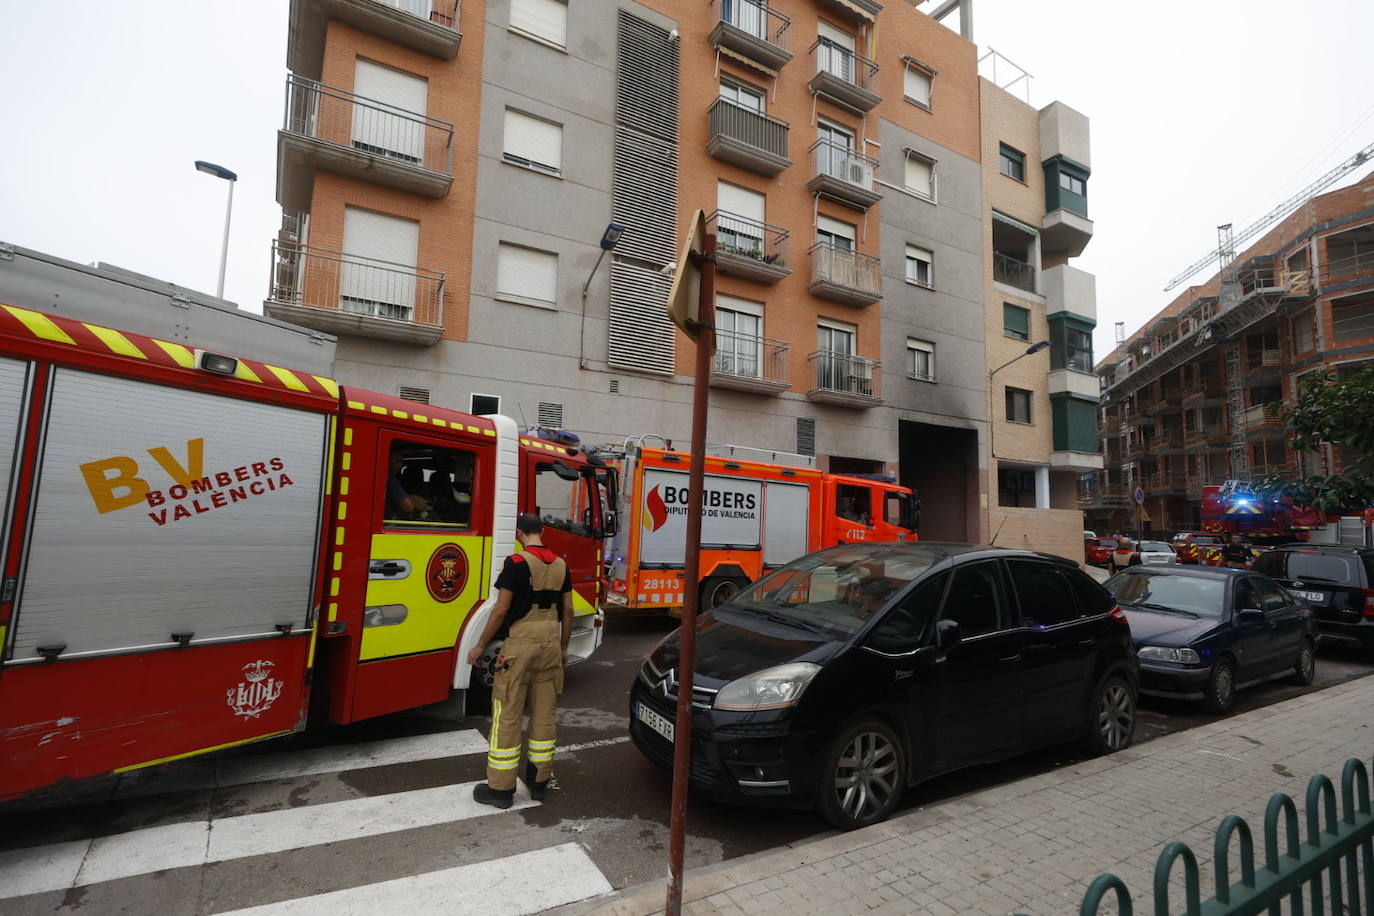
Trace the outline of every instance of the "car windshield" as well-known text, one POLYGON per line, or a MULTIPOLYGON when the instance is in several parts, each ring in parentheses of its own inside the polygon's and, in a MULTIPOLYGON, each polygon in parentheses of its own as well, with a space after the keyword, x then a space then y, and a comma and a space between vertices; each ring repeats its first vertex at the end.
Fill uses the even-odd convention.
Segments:
POLYGON ((883 608, 890 598, 944 557, 942 552, 906 544, 883 545, 849 545, 833 548, 803 557, 788 564, 744 591, 730 603, 731 607, 779 618, 803 628, 833 636, 845 637, 854 635, 872 614, 883 608))
POLYGON ((1226 615, 1225 600, 1225 583, 1223 579, 1207 577, 1137 574, 1122 573, 1108 579, 1104 585, 1121 604, 1180 611, 1201 616, 1220 619, 1226 615))
POLYGON ((1288 568, 1288 578, 1294 580, 1310 579, 1334 583, 1359 583, 1359 577, 1356 566, 1357 560, 1355 556, 1345 556, 1294 551, 1289 555, 1288 568))
POLYGON ((1167 543, 1155 541, 1146 541, 1141 544, 1139 550, 1147 552, 1162 552, 1169 553, 1173 552, 1171 546, 1167 543))

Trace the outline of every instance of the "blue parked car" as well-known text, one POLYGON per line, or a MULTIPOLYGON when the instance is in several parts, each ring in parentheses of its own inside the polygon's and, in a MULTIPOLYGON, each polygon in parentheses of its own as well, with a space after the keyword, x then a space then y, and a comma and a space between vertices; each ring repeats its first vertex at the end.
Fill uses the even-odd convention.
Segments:
POLYGON ((1222 713, 1231 709, 1237 689, 1285 675, 1302 685, 1310 684, 1314 678, 1317 630, 1312 608, 1267 577, 1250 571, 1200 566, 1134 566, 1110 578, 1105 584, 1127 615, 1140 663, 1140 693, 1199 700, 1209 712, 1222 713))

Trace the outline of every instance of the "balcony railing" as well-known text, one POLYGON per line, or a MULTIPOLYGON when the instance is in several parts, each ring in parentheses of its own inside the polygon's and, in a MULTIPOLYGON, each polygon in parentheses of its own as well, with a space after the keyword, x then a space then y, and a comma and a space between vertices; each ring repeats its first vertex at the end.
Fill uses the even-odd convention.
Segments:
POLYGON ((717 266, 720 271, 762 282, 773 283, 792 272, 787 265, 787 245, 789 233, 784 229, 718 209, 707 218, 707 223, 716 233, 717 266))
POLYGON ((786 64, 793 56, 788 47, 790 19, 760 0, 712 0, 718 11, 718 20, 710 36, 711 43, 733 51, 768 67, 776 69, 786 64))
POLYGON ((1034 293, 1036 289, 1035 278, 1035 268, 1029 264, 999 252, 994 252, 993 263, 995 280, 1022 290, 1034 293))
POLYGON ((1265 403, 1247 408, 1244 413, 1244 421, 1247 429, 1276 428, 1282 428, 1284 424, 1279 417, 1270 415, 1265 403))
POLYGON ((1223 442, 1227 439, 1223 424, 1207 424, 1203 426, 1186 429, 1184 433, 1184 439, 1186 447, 1195 447, 1213 443, 1223 442))
POLYGON ((377 0, 384 5, 390 6, 417 17, 450 28, 456 28, 459 20, 460 0, 377 0))
POLYGON ((876 92, 877 63, 822 36, 812 46, 813 75, 808 87, 860 112, 868 112, 882 100, 876 92))
POLYGON ((788 361, 789 346, 785 341, 748 334, 717 330, 715 337, 717 350, 712 370, 711 383, 716 386, 763 393, 775 393, 789 388, 788 361))
POLYGON ((863 154, 846 145, 823 139, 817 141, 811 148, 813 167, 813 177, 808 183, 809 189, 857 206, 861 208, 867 208, 881 199, 881 193, 875 189, 875 177, 878 165, 877 160, 863 154))
POLYGON ((287 132, 349 148, 394 162, 419 167, 447 175, 451 174, 453 126, 448 122, 394 107, 378 101, 291 74, 287 80, 286 107, 284 128, 287 132))
POLYGON ((1172 428, 1152 433, 1149 442, 1151 450, 1182 447, 1184 442, 1182 429, 1172 428))
POLYGON ((299 75, 315 78, 321 77, 326 36, 331 22, 343 24, 375 38, 446 60, 456 58, 461 44, 459 0, 307 0, 289 3, 290 12, 287 33, 287 69, 299 75))
POLYGON ((820 350, 810 354, 812 389, 807 395, 810 400, 864 407, 880 403, 879 384, 879 363, 875 360, 830 350, 820 350))
POLYGON ((811 247, 812 279, 808 289, 815 295, 852 305, 863 306, 871 304, 881 299, 880 259, 825 242, 818 242, 811 247))
POLYGON ((1273 369, 1280 368, 1282 364, 1281 351, 1277 348, 1272 349, 1254 350, 1247 353, 1246 364, 1247 371, 1252 371, 1260 369, 1273 369))
POLYGON ((787 122, 740 106, 723 99, 717 99, 709 108, 710 132, 707 147, 708 153, 720 159, 728 161, 769 177, 775 176, 792 163, 787 157, 789 126, 787 122))
POLYGON ((273 268, 268 309, 278 306, 278 317, 328 330, 363 332, 392 339, 433 343, 443 331, 444 273, 281 241, 273 244, 273 268))

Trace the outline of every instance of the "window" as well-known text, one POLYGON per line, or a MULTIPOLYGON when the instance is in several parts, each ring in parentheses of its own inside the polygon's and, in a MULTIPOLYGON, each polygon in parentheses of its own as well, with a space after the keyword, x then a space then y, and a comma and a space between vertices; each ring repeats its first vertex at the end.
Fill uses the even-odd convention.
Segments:
POLYGON ((907 57, 904 78, 904 96, 906 100, 926 109, 931 108, 931 94, 934 72, 907 57))
POLYGON ((738 107, 762 114, 765 109, 765 98, 764 93, 748 86, 730 81, 722 80, 720 86, 720 98, 738 107))
POLYGON ((1109 592, 1086 574, 1078 570, 1065 570, 1064 573, 1068 578, 1079 600, 1080 607, 1087 616, 1094 616, 1108 613, 1116 606, 1116 602, 1109 592))
POLYGON ((907 372, 909 377, 920 380, 929 381, 935 381, 935 348, 933 343, 921 340, 907 338, 907 372))
POLYGON ((548 42, 561 48, 566 46, 567 3, 560 0, 511 0, 510 28, 516 31, 548 42))
POLYGON ((748 378, 761 378, 762 350, 762 330, 763 310, 760 304, 722 295, 717 297, 716 318, 716 371, 726 374, 748 378))
POLYGON ((383 526, 389 528, 466 528, 470 526, 476 456, 472 452, 413 441, 395 440, 388 447, 387 479, 383 494, 383 526))
POLYGON ((765 260, 763 232, 765 209, 765 195, 722 181, 718 185, 717 245, 721 250, 757 260, 765 260))
POLYGON ((1008 303, 1004 303, 1004 332, 1006 336, 1025 341, 1029 341, 1029 310, 1008 303))
POLYGON ((967 566, 956 571, 945 600, 941 618, 958 622, 962 639, 996 631, 1006 626, 1004 586, 995 561, 967 566))
POLYGON ((1281 611, 1289 605, 1289 601, 1282 591, 1273 583, 1263 579, 1255 579, 1254 582, 1262 602, 1261 608, 1266 611, 1281 611))
POLYGON ((905 172, 904 183, 906 190, 926 198, 934 200, 935 195, 935 184, 934 161, 917 154, 912 151, 908 151, 905 163, 905 172))
POLYGON ((1072 589, 1059 570, 1046 563, 1015 560, 1009 560, 1007 564, 1019 602, 1023 624, 1029 627, 1044 628, 1079 619, 1082 615, 1072 589))
POLYGON ((507 108, 505 112, 504 139, 504 161, 556 175, 561 175, 561 157, 562 129, 561 125, 541 119, 507 108))
POLYGON ((1234 599, 1236 611, 1248 609, 1262 610, 1261 600, 1255 586, 1259 580, 1246 578, 1236 583, 1234 599))
POLYGON ((866 379, 862 377, 869 368, 866 362, 855 359, 855 330, 835 324, 820 324, 818 328, 818 355, 816 359, 817 387, 822 389, 868 393, 863 389, 871 387, 871 371, 867 373, 870 377, 866 379))
POLYGON ((767 39, 766 26, 766 9, 764 0, 721 0, 721 19, 757 38, 767 39))
POLYGON ((999 468, 998 477, 998 505, 1005 507, 1036 507, 1035 471, 1013 468, 999 468))
POLYGON ((1008 387, 1005 389, 1006 417, 1008 421, 1028 424, 1032 423, 1031 406, 1031 391, 1008 387))
POLYGON ((1001 173, 1021 182, 1025 182, 1025 158, 1024 154, 1004 144, 999 144, 1000 169, 1001 173))
POLYGON ((871 490, 865 486, 839 484, 836 489, 836 500, 835 511, 838 517, 868 526, 872 524, 871 490))
POLYGON ((344 260, 340 267, 339 286, 340 310, 351 314, 405 321, 412 320, 417 298, 415 266, 417 259, 420 226, 418 221, 404 219, 349 206, 345 207, 343 241, 344 260))
POLYGON ((818 241, 828 244, 837 249, 848 251, 854 250, 855 228, 852 224, 845 223, 819 215, 817 223, 817 235, 818 241))
POLYGON ((1291 319, 1290 328, 1290 333, 1292 344, 1292 351, 1294 355, 1300 354, 1316 349, 1314 312, 1310 310, 1291 319))
POLYGON ((498 247, 497 282, 497 296, 533 304, 557 305, 557 255, 502 242, 498 247))
POLYGON ((371 154, 412 164, 422 164, 425 142, 425 126, 421 118, 427 110, 427 83, 424 79, 360 59, 356 63, 354 79, 354 93, 364 99, 352 107, 351 140, 353 147, 371 154))
POLYGON ((1335 342, 1340 343, 1374 337, 1374 297, 1359 295, 1333 301, 1331 313, 1332 317, 1332 337, 1335 342))
POLYGON ((906 273, 905 278, 907 282, 928 288, 933 288, 933 253, 928 250, 911 245, 906 245, 905 267, 906 273))
POLYGON ((547 526, 582 536, 591 536, 591 508, 597 496, 592 487, 592 481, 567 464, 554 460, 536 464, 535 486, 536 512, 547 526), (587 507, 579 511, 578 506, 587 507))
POLYGON ((850 83, 855 82, 854 73, 854 57, 855 41, 854 36, 821 20, 818 24, 818 45, 816 49, 818 68, 850 83))
POLYGON ((1066 357, 1066 367, 1080 372, 1092 372, 1093 368, 1092 347, 1092 338, 1090 333, 1072 327, 1066 329, 1065 335, 1066 357))
POLYGON ((949 577, 949 573, 941 573, 920 584, 879 622, 870 635, 868 645, 879 652, 898 654, 910 652, 920 647, 929 621, 933 616, 942 596, 949 577))
POLYGON ((1061 188, 1070 192, 1081 196, 1085 196, 1085 182, 1080 178, 1061 171, 1059 174, 1059 184, 1061 188))
POLYGON ((849 180, 848 166, 854 159, 853 153, 855 141, 854 134, 846 129, 823 121, 818 123, 817 130, 819 145, 816 150, 818 171, 829 176, 849 180))
POLYGON ((469 413, 479 416, 500 414, 500 396, 473 393, 470 397, 470 408, 469 413))

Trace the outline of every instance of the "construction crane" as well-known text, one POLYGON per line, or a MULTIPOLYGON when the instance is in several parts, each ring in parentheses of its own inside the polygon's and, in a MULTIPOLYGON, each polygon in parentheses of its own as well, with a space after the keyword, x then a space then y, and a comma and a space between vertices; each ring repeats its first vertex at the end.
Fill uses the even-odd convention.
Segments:
MULTIPOLYGON (((1262 232, 1348 173, 1374 158, 1374 144, 1370 144, 1277 206, 1251 225, 1230 238, 1230 252, 1233 256, 1237 246, 1262 232)), ((1174 277, 1164 289, 1165 293, 1171 291, 1215 260, 1226 260, 1225 242, 1218 247, 1174 277)))

